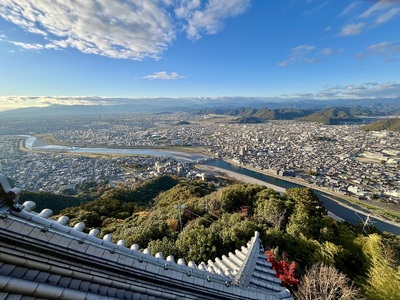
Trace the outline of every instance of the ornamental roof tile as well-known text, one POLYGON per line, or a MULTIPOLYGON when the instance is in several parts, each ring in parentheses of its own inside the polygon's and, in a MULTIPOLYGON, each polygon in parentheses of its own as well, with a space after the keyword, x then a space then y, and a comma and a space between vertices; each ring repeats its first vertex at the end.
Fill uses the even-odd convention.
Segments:
POLYGON ((68 226, 69 217, 63 216, 54 221, 51 217, 53 213, 49 208, 38 213, 34 211, 36 205, 31 201, 26 202, 21 206, 17 200, 20 189, 11 189, 4 175, 0 174, 0 288, 6 299, 16 296, 55 299, 61 297, 70 297, 74 299, 264 299, 272 300, 279 299, 287 300, 292 299, 288 290, 280 286, 280 280, 274 276, 275 272, 271 268, 271 264, 267 262, 257 231, 247 245, 212 261, 196 263, 192 261, 187 263, 183 258, 176 259, 159 252, 153 257, 149 248, 139 251, 139 245, 133 245, 128 249, 124 240, 113 243, 111 234, 106 235, 101 239, 97 237, 99 230, 91 230, 89 234, 83 232, 85 224, 80 222, 73 227, 68 226))

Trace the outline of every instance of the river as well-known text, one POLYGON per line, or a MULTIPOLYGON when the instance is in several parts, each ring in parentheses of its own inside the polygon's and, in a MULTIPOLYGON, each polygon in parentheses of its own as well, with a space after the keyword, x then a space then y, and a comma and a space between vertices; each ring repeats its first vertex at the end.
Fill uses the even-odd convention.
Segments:
POLYGON ((210 156, 198 153, 190 153, 181 151, 169 150, 138 148, 122 148, 88 147, 74 147, 68 146, 47 144, 44 140, 39 140, 32 136, 20 136, 25 138, 24 146, 28 149, 32 150, 36 150, 50 152, 83 153, 95 154, 126 155, 141 155, 162 156, 173 157, 179 161, 184 162, 192 162, 201 161, 210 158, 210 156))
MULTIPOLYGON (((281 187, 285 189, 295 187, 303 187, 303 186, 287 181, 234 165, 220 159, 213 159, 209 160, 210 157, 202 154, 179 152, 181 151, 168 151, 142 148, 144 149, 100 148, 78 148, 56 145, 43 144, 43 140, 38 146, 35 146, 36 137, 31 136, 22 136, 26 139, 24 144, 27 149, 53 152, 57 151, 73 153, 119 154, 128 154, 132 155, 137 154, 159 156, 170 156, 182 161, 191 162, 202 161, 201 163, 206 165, 213 166, 239 173, 244 175, 249 176, 267 183, 281 187)), ((356 224, 367 219, 368 211, 358 206, 339 198, 317 190, 313 189, 314 193, 320 198, 327 210, 339 217, 353 224, 356 224), (348 206, 356 208, 358 212, 356 215, 355 211, 343 205, 338 204, 336 201, 343 202, 348 206)), ((380 230, 400 235, 400 227, 384 221, 371 217, 374 226, 380 230)))

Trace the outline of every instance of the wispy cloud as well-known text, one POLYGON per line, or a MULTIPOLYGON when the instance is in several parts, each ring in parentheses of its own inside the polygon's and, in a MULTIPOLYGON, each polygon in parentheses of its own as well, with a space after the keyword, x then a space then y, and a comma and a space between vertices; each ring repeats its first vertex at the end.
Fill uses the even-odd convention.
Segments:
POLYGON ((399 43, 389 42, 380 42, 382 43, 373 44, 367 47, 364 52, 359 53, 355 56, 360 59, 365 58, 371 56, 380 56, 384 58, 384 60, 389 61, 397 61, 397 56, 399 56, 400 54, 400 45, 399 43))
POLYGON ((216 0, 179 0, 175 1, 167 0, 156 0, 152 1, 132 0, 128 1, 118 0, 109 1, 105 0, 47 1, 25 0, 2 0, 0 6, 0 17, 14 24, 28 32, 42 38, 42 42, 31 43, 27 41, 11 41, 14 45, 27 49, 58 49, 73 48, 85 53, 93 54, 116 58, 140 60, 147 59, 159 59, 162 54, 172 43, 175 39, 178 31, 185 30, 189 38, 198 39, 205 34, 214 34, 223 28, 223 21, 227 18, 236 16, 246 11, 250 4, 250 0, 232 0, 228 2, 216 0))
POLYGON ((243 13, 247 10, 250 5, 250 0, 231 0, 227 1, 215 0, 210 0, 204 3, 206 1, 194 0, 182 0, 179 5, 175 8, 175 15, 184 21, 184 28, 187 34, 188 38, 195 40, 200 38, 204 34, 214 34, 220 31, 223 27, 223 20, 229 17, 233 17, 243 13))
POLYGON ((344 16, 350 14, 360 3, 361 5, 361 1, 355 1, 353 2, 344 9, 339 15, 340 16, 344 16))
MULTIPOLYGON (((361 34, 364 30, 380 26, 385 23, 396 18, 396 17, 400 16, 400 1, 396 0, 378 0, 369 2, 374 3, 362 12, 357 15, 350 20, 341 29, 339 36, 353 36, 361 34)), ((347 16, 351 14, 356 8, 361 7, 361 4, 365 4, 366 2, 359 1, 355 1, 346 7, 338 16, 347 16)))
POLYGON ((327 56, 338 54, 342 54, 344 49, 336 49, 328 47, 327 48, 319 49, 312 45, 300 45, 291 49, 291 53, 288 59, 278 62, 278 66, 283 67, 287 67, 288 65, 300 62, 310 64, 316 63, 322 61, 327 56))
POLYGON ((288 66, 290 64, 295 63, 302 60, 306 60, 307 58, 306 56, 312 51, 316 48, 312 45, 300 45, 291 49, 291 53, 289 58, 285 60, 278 63, 279 66, 284 67, 288 66))
POLYGON ((376 17, 376 22, 375 20, 376 25, 379 25, 385 23, 390 20, 394 18, 398 15, 400 14, 400 7, 396 7, 398 8, 393 8, 383 14, 380 15, 376 17))
POLYGON ((394 18, 398 15, 400 14, 400 7, 399 5, 400 1, 389 1, 381 0, 376 3, 368 9, 365 11, 359 16, 360 18, 369 19, 371 18, 374 19, 374 26, 378 26, 394 18))
MULTIPOLYGON (((330 4, 330 1, 325 1, 321 3, 320 3, 316 6, 311 9, 308 10, 303 13, 303 15, 305 15, 315 13, 321 11, 321 9, 330 4)), ((315 1, 307 1, 306 3, 308 4, 313 2, 315 1)))
POLYGON ((170 73, 163 71, 159 72, 157 72, 150 75, 144 76, 143 79, 148 79, 152 80, 156 79, 165 80, 174 80, 182 78, 184 78, 185 77, 180 75, 176 72, 172 72, 170 73))
POLYGON ((358 23, 354 23, 345 25, 342 29, 340 35, 341 36, 352 36, 357 35, 361 33, 366 24, 365 22, 360 22, 358 23))
POLYGON ((297 99, 320 100, 345 99, 367 99, 390 98, 395 98, 399 97, 400 93, 400 83, 396 82, 387 82, 383 83, 379 82, 366 82, 366 83, 355 85, 356 84, 341 85, 331 86, 315 92, 313 93, 299 93, 288 95, 282 95, 280 96, 289 99, 297 99))

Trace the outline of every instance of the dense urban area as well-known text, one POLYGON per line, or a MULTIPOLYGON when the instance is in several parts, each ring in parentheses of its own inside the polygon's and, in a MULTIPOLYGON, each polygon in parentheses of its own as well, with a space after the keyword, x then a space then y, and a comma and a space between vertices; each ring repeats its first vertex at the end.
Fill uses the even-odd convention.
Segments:
POLYGON ((53 137, 58 142, 72 147, 147 148, 165 147, 179 149, 186 147, 204 150, 211 157, 216 157, 276 176, 290 176, 341 194, 348 194, 363 198, 398 203, 400 198, 400 149, 400 133, 386 131, 372 132, 362 130, 362 125, 323 125, 316 123, 292 121, 276 121, 259 124, 239 124, 231 123, 229 118, 210 114, 199 116, 183 113, 163 114, 108 115, 46 119, 15 120, 2 124, 0 132, 0 170, 15 181, 23 189, 59 192, 75 189, 77 185, 87 181, 106 182, 113 185, 135 182, 154 177, 160 174, 176 174, 190 178, 206 178, 205 174, 195 169, 195 160, 183 161, 176 157, 163 157, 144 155, 126 155, 102 157, 69 154, 54 150, 43 148, 44 142, 40 137, 33 145, 34 151, 18 151, 18 142, 25 138, 17 135, 35 135, 39 137, 43 134, 53 137))

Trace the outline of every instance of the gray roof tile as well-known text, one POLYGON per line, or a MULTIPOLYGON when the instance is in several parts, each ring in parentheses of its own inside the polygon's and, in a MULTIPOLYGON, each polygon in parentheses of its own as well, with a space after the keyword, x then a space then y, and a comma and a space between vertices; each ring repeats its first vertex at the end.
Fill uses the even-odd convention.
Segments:
POLYGON ((122 299, 124 299, 125 295, 125 290, 123 289, 117 289, 116 293, 116 297, 122 299))
POLYGON ((52 274, 53 275, 50 275, 47 281, 47 283, 54 285, 58 285, 59 280, 60 282, 61 277, 60 275, 56 275, 52 274))
POLYGON ((59 286, 64 287, 68 287, 70 283, 72 280, 73 279, 69 278, 64 277, 60 279, 58 283, 59 286))
POLYGON ((24 279, 29 280, 34 280, 35 278, 39 272, 38 270, 29 269, 25 274, 24 277, 24 279))
POLYGON ((95 283, 91 283, 93 284, 90 284, 89 288, 89 292, 93 293, 97 293, 100 287, 100 284, 95 283))
POLYGON ((80 286, 81 282, 81 280, 76 279, 72 279, 68 286, 69 288, 78 290, 80 286))
POLYGON ((115 297, 117 290, 118 289, 114 287, 110 287, 107 292, 107 295, 111 297, 115 297))
POLYGON ((22 296, 22 295, 9 294, 4 298, 0 298, 0 299, 11 300, 21 300, 22 296))
POLYGON ((86 291, 86 292, 89 291, 91 283, 86 281, 82 281, 80 285, 79 290, 86 291))
POLYGON ((103 295, 107 295, 108 293, 108 287, 106 286, 100 286, 98 292, 99 290, 99 294, 103 295))
POLYGON ((45 272, 39 272, 37 276, 35 277, 34 281, 36 282, 40 282, 45 283, 49 277, 50 275, 49 273, 45 272))
POLYGON ((134 299, 133 297, 134 293, 131 291, 124 291, 124 297, 120 297, 123 299, 134 299))
POLYGON ((9 276, 18 278, 22 278, 24 275, 28 270, 27 268, 23 267, 17 266, 10 274, 9 276))
POLYGON ((13 265, 5 263, 5 264, 2 265, 0 269, 0 274, 6 276, 10 275, 12 272, 16 267, 13 265))

